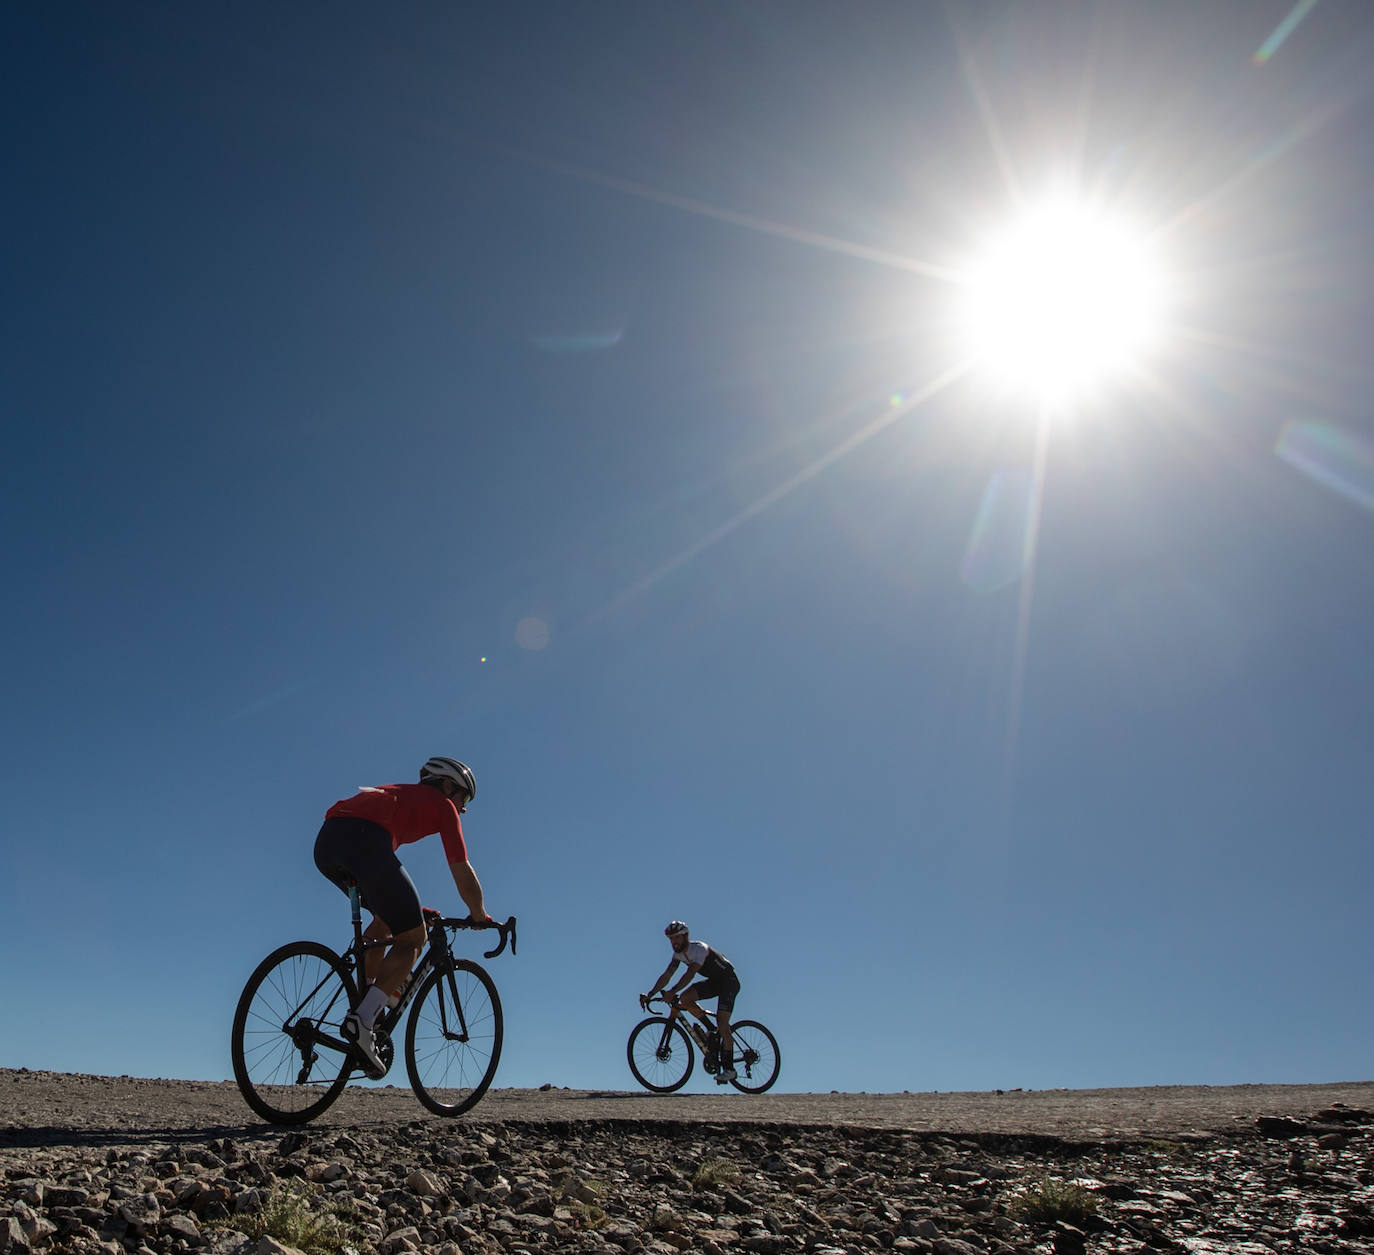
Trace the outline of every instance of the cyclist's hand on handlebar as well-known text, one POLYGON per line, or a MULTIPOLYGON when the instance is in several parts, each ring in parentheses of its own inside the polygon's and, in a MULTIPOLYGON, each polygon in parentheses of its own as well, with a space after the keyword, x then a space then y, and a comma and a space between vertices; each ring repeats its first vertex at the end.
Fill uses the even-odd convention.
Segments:
POLYGON ((479 916, 478 914, 471 912, 468 917, 468 922, 474 926, 489 925, 495 923, 492 917, 485 913, 479 916))

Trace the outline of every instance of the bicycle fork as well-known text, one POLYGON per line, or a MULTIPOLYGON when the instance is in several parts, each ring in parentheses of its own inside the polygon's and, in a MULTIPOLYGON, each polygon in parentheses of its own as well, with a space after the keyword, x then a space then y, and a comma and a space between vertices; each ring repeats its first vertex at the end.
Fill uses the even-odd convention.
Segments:
POLYGON ((714 1071, 716 1051, 712 1049, 711 1039, 700 1025, 693 1019, 681 1014, 679 1010, 674 1008, 665 1025, 657 1054, 662 1059, 671 1055, 671 1037, 674 1023, 680 1024, 702 1052, 704 1068, 710 1073, 714 1071))
POLYGON ((469 1037, 461 1000, 458 994, 451 954, 444 954, 437 961, 432 950, 411 974, 395 1008, 387 1012, 383 1022, 388 1032, 394 1031, 414 997, 436 966, 447 982, 447 996, 445 996, 445 980, 440 980, 437 997, 440 1031, 445 1040, 467 1044, 469 1037), (455 1033, 449 1026, 450 1013, 448 1005, 451 1001, 459 1030, 455 1033))
POLYGON ((440 993, 438 999, 440 1032, 445 1040, 466 1044, 470 1039, 461 1000, 458 993, 454 969, 450 966, 444 974, 448 990, 448 997, 443 996, 444 980, 439 983, 440 993), (456 1021, 457 1032, 450 1027, 448 1001, 452 1001, 453 1013, 456 1021))

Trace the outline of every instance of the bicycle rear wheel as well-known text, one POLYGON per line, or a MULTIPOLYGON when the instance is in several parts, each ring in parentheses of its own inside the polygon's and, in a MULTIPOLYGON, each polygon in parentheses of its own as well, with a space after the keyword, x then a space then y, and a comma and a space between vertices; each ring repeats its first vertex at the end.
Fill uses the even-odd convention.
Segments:
POLYGON ((492 978, 481 966, 466 959, 455 960, 451 972, 432 972, 418 993, 406 1027, 406 1063, 412 1087, 421 1104, 437 1115, 451 1117, 467 1111, 484 1095, 494 1078, 503 1045, 503 1015, 500 1000, 492 978))
POLYGON ((231 1048, 235 1079, 250 1109, 271 1123, 303 1124, 325 1110, 339 1096, 353 1067, 349 1048, 338 1027, 357 997, 352 975, 342 959, 326 946, 308 940, 283 945, 262 961, 249 979, 238 1002, 233 1022, 231 1048))
POLYGON ((773 1035, 762 1023, 743 1019, 732 1026, 734 1045, 734 1067, 737 1073, 736 1079, 731 1082, 735 1088, 747 1093, 762 1093, 774 1085, 780 1070, 780 1050, 773 1035))
POLYGON ((651 1017, 642 1021, 632 1030, 627 1045, 627 1057, 630 1068, 638 1083, 657 1094, 675 1092, 686 1083, 692 1072, 694 1056, 691 1040, 680 1023, 672 1022, 666 1017, 651 1017))

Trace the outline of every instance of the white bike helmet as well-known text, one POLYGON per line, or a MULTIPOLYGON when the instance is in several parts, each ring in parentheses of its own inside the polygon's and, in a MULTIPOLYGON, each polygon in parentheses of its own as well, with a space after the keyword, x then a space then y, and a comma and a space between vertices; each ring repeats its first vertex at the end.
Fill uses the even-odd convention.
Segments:
POLYGON ((467 797, 460 810, 475 798, 475 777, 470 768, 460 761, 450 757, 436 756, 430 758, 420 769, 420 778, 421 782, 433 779, 446 779, 453 782, 466 792, 467 797))
POLYGON ((673 937, 689 935, 689 929, 687 924, 679 920, 673 920, 665 927, 664 932, 665 936, 672 938, 673 937))

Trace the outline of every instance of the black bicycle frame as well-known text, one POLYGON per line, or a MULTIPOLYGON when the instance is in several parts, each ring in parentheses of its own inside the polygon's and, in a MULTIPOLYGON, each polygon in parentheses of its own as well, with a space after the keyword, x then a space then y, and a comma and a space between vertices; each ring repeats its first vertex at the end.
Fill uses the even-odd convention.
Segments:
POLYGON ((702 1052, 704 1062, 709 1061, 732 1066, 736 1063, 743 1063, 747 1073, 758 1060, 758 1055, 751 1048, 735 1045, 731 1060, 720 1060, 721 1043, 718 1031, 714 1026, 708 1027, 694 1016, 679 1008, 671 1008, 658 1048, 660 1052, 669 1050, 673 1025, 680 1024, 702 1052))
MULTIPOLYGON (((440 1028, 445 1038, 465 1042, 469 1039, 461 1001, 453 975, 454 966, 452 952, 442 923, 436 919, 428 930, 429 948, 411 975, 396 1007, 381 1016, 380 1027, 389 1034, 394 1030, 414 996, 433 970, 448 974, 448 987, 461 1031, 456 1035, 449 1031, 446 999, 439 997, 440 1028)), ((349 892, 355 943, 348 953, 353 957, 359 990, 365 987, 365 954, 368 949, 387 946, 388 941, 365 942, 363 938, 360 897, 355 886, 349 892)))
MULTIPOLYGON (((436 971, 447 977, 448 998, 438 997, 440 1028, 444 1039, 466 1043, 470 1039, 463 1006, 455 976, 456 964, 446 928, 458 921, 447 922, 433 913, 426 913, 428 948, 410 977, 397 1005, 379 1018, 378 1025, 389 1037, 426 979, 436 971), (459 1032, 450 1029, 450 1001, 459 1032)), ((320 1045, 347 1057, 353 1053, 353 1044, 324 1030, 325 1024, 333 1022, 334 1012, 342 987, 314 1018, 300 1014, 331 980, 333 973, 328 973, 307 993, 281 1026, 300 1054, 301 1064, 296 1083, 305 1084, 319 1056, 315 1048, 320 1045)), ((360 992, 366 989, 366 954, 369 949, 388 946, 389 940, 370 942, 364 941, 359 893, 355 885, 349 889, 353 943, 340 957, 354 975, 354 982, 360 992)), ((489 924, 501 931, 500 945, 484 954, 489 959, 502 951, 508 942, 515 953, 515 920, 513 916, 503 924, 489 924)))
POLYGON ((695 1018, 679 1009, 675 1009, 667 1018, 659 1045, 659 1052, 669 1049, 674 1024, 679 1024, 702 1052, 704 1061, 714 1054, 718 1056, 719 1050, 719 1041, 717 1031, 701 1025, 695 1018))

